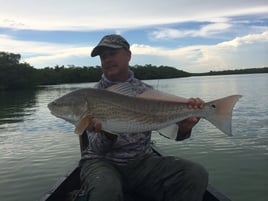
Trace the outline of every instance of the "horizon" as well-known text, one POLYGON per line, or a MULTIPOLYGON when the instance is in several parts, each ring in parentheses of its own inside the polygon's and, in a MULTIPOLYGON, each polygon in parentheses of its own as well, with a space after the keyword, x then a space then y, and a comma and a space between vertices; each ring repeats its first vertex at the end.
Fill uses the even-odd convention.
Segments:
MULTIPOLYGON (((229 70, 231 69, 224 69, 215 71, 211 70, 204 72, 189 72, 177 67, 173 66, 158 65, 147 64, 143 65, 142 65, 137 64, 133 65, 128 66, 134 68, 137 66, 142 67, 146 67, 146 65, 150 65, 149 66, 158 68, 161 67, 170 67, 180 71, 182 71, 186 73, 193 74, 204 74, 212 72, 216 72, 233 71, 242 71, 253 70, 268 69, 268 66, 260 67, 242 68, 236 68, 229 70)), ((101 66, 100 65, 90 66, 76 66, 71 64, 67 66, 63 65, 49 66, 47 66, 43 68, 37 68, 33 66, 30 66, 38 70, 39 69, 50 68, 55 69, 57 67, 61 68, 62 67, 67 68, 65 69, 72 68, 85 68, 83 67, 90 68, 101 68, 101 66)))
POLYGON ((1 5, 0 20, 0 51, 21 54, 21 62, 26 62, 35 68, 73 65, 78 66, 100 66, 99 57, 90 58, 90 52, 104 35, 113 33, 120 34, 127 39, 131 46, 132 55, 131 66, 151 64, 157 66, 170 66, 191 73, 200 73, 212 71, 217 71, 256 68, 263 68, 268 65, 268 2, 263 0, 250 1, 234 0, 230 6, 230 2, 205 0, 201 3, 196 0, 172 0, 167 3, 159 0, 154 0, 127 2, 120 0, 113 2, 106 0, 101 1, 93 0, 89 1, 81 0, 79 4, 69 0, 59 0, 55 2, 51 0, 40 2, 32 0, 26 0, 22 2, 18 0, 11 0, 7 2, 0 0, 1 5))

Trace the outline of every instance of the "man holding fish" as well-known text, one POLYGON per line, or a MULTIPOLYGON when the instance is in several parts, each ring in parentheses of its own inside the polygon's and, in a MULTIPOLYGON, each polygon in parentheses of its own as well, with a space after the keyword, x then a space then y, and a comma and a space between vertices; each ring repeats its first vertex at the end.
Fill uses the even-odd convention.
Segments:
MULTIPOLYGON (((132 133, 126 133, 118 135, 103 129, 105 123, 93 116, 84 119, 88 133, 89 145, 82 153, 81 166, 81 174, 82 186, 87 194, 88 200, 95 201, 124 201, 124 192, 128 191, 133 192, 149 200, 168 201, 201 201, 208 184, 208 175, 205 169, 200 165, 184 159, 173 157, 158 156, 153 153, 151 146, 151 131, 132 133)), ((148 98, 153 90, 152 87, 139 80, 134 77, 133 72, 129 70, 129 63, 131 56, 130 45, 122 36, 113 34, 103 37, 99 43, 93 50, 91 54, 92 57, 99 55, 103 73, 101 80, 96 85, 96 89, 105 89, 130 96, 148 98)), ((188 117, 174 125, 179 129, 175 129, 171 135, 176 140, 184 140, 190 136, 192 128, 199 121, 199 117, 188 117)), ((195 110, 204 108, 204 102, 198 98, 192 98, 185 100, 189 109, 195 110)))

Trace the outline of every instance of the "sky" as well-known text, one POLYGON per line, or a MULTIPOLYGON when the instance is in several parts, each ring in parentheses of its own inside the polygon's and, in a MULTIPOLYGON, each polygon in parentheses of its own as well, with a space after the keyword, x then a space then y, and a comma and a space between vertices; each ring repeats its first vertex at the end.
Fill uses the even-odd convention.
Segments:
POLYGON ((119 0, 45 0, 41 1, 33 0, 0 0, 0 51, 21 54, 21 62, 26 62, 37 68, 60 66, 93 66, 100 65, 99 57, 90 58, 90 52, 103 36, 107 34, 120 34, 129 41, 131 45, 132 57, 130 65, 143 65, 150 64, 158 66, 171 66, 191 73, 238 69, 268 67, 268 0, 234 0, 230 1, 216 0, 137 0, 133 1, 119 0))

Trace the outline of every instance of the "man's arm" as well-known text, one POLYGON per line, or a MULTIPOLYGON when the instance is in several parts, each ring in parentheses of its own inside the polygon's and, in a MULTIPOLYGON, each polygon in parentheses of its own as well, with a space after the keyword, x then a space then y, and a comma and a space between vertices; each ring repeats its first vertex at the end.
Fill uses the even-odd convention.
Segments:
POLYGON ((92 118, 89 118, 88 121, 89 122, 88 124, 87 131, 89 131, 89 143, 91 148, 96 152, 100 154, 104 154, 108 152, 111 148, 116 140, 117 136, 106 132, 101 130, 101 122, 96 119, 92 118))
POLYGON ((177 134, 177 136, 175 140, 177 141, 181 141, 186 139, 190 137, 191 135, 192 129, 194 126, 194 125, 198 123, 199 119, 200 118, 193 117, 189 117, 191 118, 188 118, 182 121, 177 123, 177 124, 179 127, 177 134))
MULTIPOLYGON (((200 118, 195 117, 191 117, 184 120, 177 123, 177 124, 179 127, 178 133, 177 134, 176 141, 180 141, 189 138, 191 135, 192 128, 199 122, 200 118)), ((198 98, 190 98, 188 101, 188 108, 191 109, 202 109, 204 106, 204 101, 198 98)))

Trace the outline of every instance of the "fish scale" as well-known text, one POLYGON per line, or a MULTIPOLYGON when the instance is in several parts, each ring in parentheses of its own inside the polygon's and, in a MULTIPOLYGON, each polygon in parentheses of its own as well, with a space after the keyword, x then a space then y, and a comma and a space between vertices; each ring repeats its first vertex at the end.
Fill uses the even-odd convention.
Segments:
POLYGON ((58 117, 66 120, 74 124, 81 132, 85 129, 87 125, 82 124, 84 118, 97 118, 102 124, 102 129, 113 134, 117 134, 132 133, 163 129, 191 116, 196 116, 201 118, 205 118, 226 134, 231 136, 231 125, 232 111, 235 104, 241 96, 239 95, 233 95, 205 103, 204 109, 189 109, 186 102, 181 98, 154 90, 146 91, 140 95, 136 96, 130 96, 121 94, 120 92, 108 90, 89 88, 84 88, 67 94, 48 104, 48 106, 52 114, 58 117))

